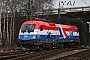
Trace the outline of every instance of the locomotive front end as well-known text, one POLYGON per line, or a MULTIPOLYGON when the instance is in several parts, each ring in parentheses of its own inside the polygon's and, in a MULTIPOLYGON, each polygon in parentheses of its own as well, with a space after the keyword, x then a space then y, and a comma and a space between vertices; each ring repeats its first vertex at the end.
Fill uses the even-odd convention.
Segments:
POLYGON ((34 44, 33 40, 34 42, 37 38, 36 34, 37 36, 37 30, 35 30, 36 24, 34 23, 27 22, 29 23, 26 22, 24 23, 23 23, 20 29, 19 33, 19 37, 17 45, 17 46, 21 47, 19 46, 26 47, 27 48, 32 46, 34 44))
POLYGON ((26 24, 22 25, 22 26, 19 33, 19 39, 23 41, 24 40, 28 40, 35 39, 34 31, 35 25, 36 24, 26 24))

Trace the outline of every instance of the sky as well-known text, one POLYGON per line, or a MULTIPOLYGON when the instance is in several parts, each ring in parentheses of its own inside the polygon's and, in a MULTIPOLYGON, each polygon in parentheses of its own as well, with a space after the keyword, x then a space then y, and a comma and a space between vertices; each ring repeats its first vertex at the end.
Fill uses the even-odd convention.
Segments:
POLYGON ((60 6, 65 8, 76 7, 81 7, 90 6, 90 0, 53 0, 54 8, 58 8, 59 7, 59 3, 60 1, 60 6), (61 2, 62 2, 62 3, 61 4, 61 2))

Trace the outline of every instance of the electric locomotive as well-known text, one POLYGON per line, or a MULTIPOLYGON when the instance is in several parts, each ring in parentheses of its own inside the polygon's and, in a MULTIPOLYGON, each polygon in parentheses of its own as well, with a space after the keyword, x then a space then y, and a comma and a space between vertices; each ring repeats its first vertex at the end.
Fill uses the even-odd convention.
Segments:
POLYGON ((16 45, 21 46, 26 48, 35 49, 41 49, 42 50, 44 48, 49 48, 49 49, 57 47, 60 48, 68 46, 72 46, 80 43, 79 36, 79 31, 77 27, 75 26, 69 25, 57 24, 48 22, 44 22, 44 21, 38 19, 34 19, 34 20, 27 21, 22 24, 20 28, 19 35, 19 37, 18 44, 16 45))

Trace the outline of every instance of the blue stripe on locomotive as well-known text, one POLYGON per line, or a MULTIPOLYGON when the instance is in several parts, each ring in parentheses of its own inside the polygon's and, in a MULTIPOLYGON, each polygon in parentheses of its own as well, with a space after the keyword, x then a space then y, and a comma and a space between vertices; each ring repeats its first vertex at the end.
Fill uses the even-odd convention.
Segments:
POLYGON ((32 36, 34 36, 29 34, 25 35, 27 34, 18 35, 21 37, 19 37, 21 41, 22 40, 28 40, 32 39, 32 36))
MULTIPOLYGON (((55 35, 51 35, 50 38, 47 38, 47 35, 34 35, 28 34, 26 35, 20 35, 20 40, 30 40, 34 39, 43 40, 48 40, 46 39, 53 40, 60 40, 58 39, 63 40, 63 39, 66 40, 61 36, 55 35), (32 37, 35 36, 35 38, 32 37)), ((69 38, 71 37, 69 36, 65 39, 68 40, 73 39, 74 40, 79 38, 79 36, 73 36, 73 38, 69 38)))

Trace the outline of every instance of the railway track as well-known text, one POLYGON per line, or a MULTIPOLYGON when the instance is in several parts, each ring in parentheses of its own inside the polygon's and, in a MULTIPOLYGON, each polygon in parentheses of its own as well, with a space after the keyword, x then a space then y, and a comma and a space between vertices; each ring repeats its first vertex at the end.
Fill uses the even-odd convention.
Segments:
MULTIPOLYGON (((85 57, 84 55, 88 56, 86 54, 89 52, 90 52, 88 49, 79 49, 79 48, 64 48, 64 49, 53 49, 53 50, 33 51, 33 52, 31 51, 28 52, 28 51, 24 51, 24 52, 20 50, 20 51, 9 51, 9 52, 0 52, 0 60, 5 60, 6 59, 6 60, 61 60, 62 59, 63 60, 67 59, 67 60, 70 60, 71 59, 72 60, 72 59, 75 59, 76 57, 78 57, 78 55, 79 55, 79 58, 76 59, 81 59, 81 56, 80 56, 81 54, 80 53, 82 53, 83 57, 85 57), (86 52, 86 54, 82 53, 82 52, 86 52), (77 54, 77 55, 74 55, 77 54), (74 53, 73 53, 74 52, 74 53), (72 54, 71 53, 72 53, 72 54), (78 53, 79 53, 79 54, 78 53), (80 54, 80 55, 79 54, 80 54)), ((89 54, 88 55, 89 55, 89 54)))
POLYGON ((10 59, 20 56, 22 56, 29 53, 24 52, 24 50, 19 50, 21 51, 15 50, 17 51, 6 51, 0 52, 0 60, 10 59))
POLYGON ((77 48, 69 48, 71 49, 66 48, 64 49, 60 49, 48 50, 36 52, 30 52, 22 54, 17 54, 15 57, 15 55, 12 57, 8 59, 10 60, 37 60, 46 59, 52 56, 54 56, 60 53, 67 51, 75 50, 77 48), (18 56, 17 57, 17 55, 18 55, 18 56))
POLYGON ((90 51, 83 51, 85 52, 78 53, 68 57, 65 58, 68 60, 76 60, 74 59, 79 60, 88 60, 84 57, 86 57, 90 56, 90 51))
POLYGON ((59 54, 56 56, 52 57, 48 59, 46 60, 50 60, 49 59, 52 60, 87 60, 86 57, 90 56, 90 50, 88 49, 77 49, 79 50, 74 50, 61 53, 63 54, 59 54))

